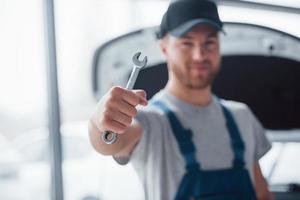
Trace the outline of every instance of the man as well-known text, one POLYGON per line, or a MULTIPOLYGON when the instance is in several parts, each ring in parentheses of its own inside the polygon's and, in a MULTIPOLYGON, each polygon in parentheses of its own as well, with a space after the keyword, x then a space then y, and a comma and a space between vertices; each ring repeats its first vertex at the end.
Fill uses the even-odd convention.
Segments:
POLYGON ((220 55, 219 32, 223 29, 215 3, 205 0, 179 0, 170 4, 162 20, 158 36, 161 40, 160 47, 167 61, 169 75, 169 79, 165 88, 153 97, 148 107, 145 92, 141 90, 130 91, 120 87, 113 87, 99 102, 90 122, 89 130, 91 142, 95 149, 102 154, 113 155, 117 163, 126 164, 130 160, 139 175, 145 190, 146 199, 155 200, 184 199, 273 199, 262 175, 258 161, 271 147, 264 134, 263 128, 245 104, 231 101, 220 100, 211 93, 211 85, 220 68, 220 55), (107 130, 112 131, 120 134, 117 141, 113 144, 105 144, 101 139, 101 133, 107 130), (138 105, 147 106, 136 109, 138 105))

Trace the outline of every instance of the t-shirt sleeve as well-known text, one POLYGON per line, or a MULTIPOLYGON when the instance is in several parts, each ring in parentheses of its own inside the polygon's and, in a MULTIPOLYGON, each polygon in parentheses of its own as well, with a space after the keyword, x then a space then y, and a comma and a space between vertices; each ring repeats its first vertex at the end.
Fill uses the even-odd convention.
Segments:
POLYGON ((255 144, 254 155, 254 160, 257 161, 262 157, 270 150, 272 146, 270 141, 269 140, 266 135, 266 132, 262 125, 255 116, 252 112, 253 111, 249 110, 250 118, 250 120, 252 124, 254 135, 255 144))
POLYGON ((138 109, 138 114, 134 119, 134 123, 139 123, 142 128, 142 134, 140 139, 135 146, 132 151, 130 155, 126 155, 125 157, 113 157, 118 164, 125 165, 130 162, 137 168, 141 169, 146 166, 149 160, 157 151, 162 144, 162 140, 161 139, 163 131, 164 126, 162 122, 162 116, 156 111, 151 107, 144 109, 138 109))
POLYGON ((142 135, 140 140, 135 147, 130 157, 130 162, 131 162, 136 166, 140 166, 140 167, 144 166, 148 162, 148 158, 152 156, 151 154, 155 153, 155 149, 159 146, 162 141, 161 140, 161 135, 163 131, 163 129, 160 117, 158 113, 154 111, 140 110, 139 110, 137 115, 135 119, 141 126, 143 130, 142 135))
POLYGON ((139 141, 136 145, 130 157, 130 159, 133 163, 134 161, 142 163, 146 162, 146 156, 149 148, 151 129, 151 120, 144 111, 139 111, 138 114, 134 120, 141 125, 142 129, 142 135, 139 141))

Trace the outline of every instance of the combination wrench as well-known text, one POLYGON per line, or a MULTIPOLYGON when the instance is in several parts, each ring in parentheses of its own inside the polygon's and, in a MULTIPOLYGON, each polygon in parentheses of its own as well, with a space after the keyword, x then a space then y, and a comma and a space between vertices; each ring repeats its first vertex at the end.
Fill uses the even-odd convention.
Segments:
MULTIPOLYGON (((139 56, 141 55, 141 52, 136 52, 132 58, 132 59, 134 66, 129 79, 125 88, 130 90, 133 89, 135 83, 140 70, 146 67, 147 63, 147 57, 146 55, 142 61, 139 60, 139 56)), ((102 140, 107 144, 112 144, 116 142, 118 135, 118 134, 111 131, 106 131, 102 133, 102 140)))

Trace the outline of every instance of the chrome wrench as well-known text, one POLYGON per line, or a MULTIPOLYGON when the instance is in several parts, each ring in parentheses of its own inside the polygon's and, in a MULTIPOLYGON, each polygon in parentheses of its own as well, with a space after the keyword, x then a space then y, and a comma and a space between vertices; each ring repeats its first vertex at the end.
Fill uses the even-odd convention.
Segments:
MULTIPOLYGON (((139 56, 141 55, 141 52, 136 52, 132 58, 132 59, 134 66, 129 79, 125 88, 130 90, 133 89, 135 83, 140 70, 146 67, 147 63, 147 57, 146 55, 142 61, 139 60, 139 56)), ((118 134, 111 131, 106 131, 102 133, 102 140, 107 144, 112 144, 116 142, 118 134)))

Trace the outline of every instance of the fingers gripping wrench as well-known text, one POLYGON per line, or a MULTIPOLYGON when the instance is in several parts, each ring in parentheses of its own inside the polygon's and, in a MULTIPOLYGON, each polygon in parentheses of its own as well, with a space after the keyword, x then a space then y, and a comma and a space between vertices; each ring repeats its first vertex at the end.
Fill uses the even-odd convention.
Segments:
MULTIPOLYGON (((139 60, 139 56, 141 55, 141 52, 137 52, 132 58, 132 59, 134 66, 131 74, 126 86, 126 89, 130 89, 129 90, 133 89, 135 83, 138 75, 139 71, 145 67, 146 67, 147 63, 147 57, 146 55, 142 61, 139 60)), ((112 144, 116 142, 118 134, 110 131, 106 131, 102 133, 102 140, 107 144, 112 144)))

